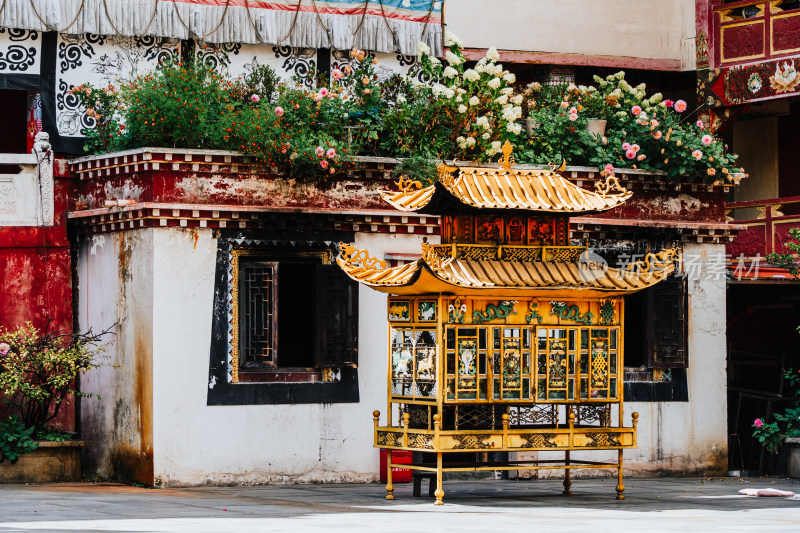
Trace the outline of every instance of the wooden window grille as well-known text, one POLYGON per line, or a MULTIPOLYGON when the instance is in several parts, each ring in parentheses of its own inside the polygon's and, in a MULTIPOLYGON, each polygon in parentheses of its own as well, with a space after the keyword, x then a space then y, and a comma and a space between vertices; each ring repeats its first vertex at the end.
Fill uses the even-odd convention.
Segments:
POLYGON ((686 318, 687 298, 686 282, 684 278, 670 277, 647 290, 646 303, 646 320, 645 325, 648 360, 648 366, 652 368, 674 368, 687 366, 687 322, 686 318))
POLYGON ((240 310, 239 330, 241 367, 246 368, 251 367, 277 367, 276 355, 278 343, 278 262, 270 261, 247 260, 242 263, 239 278, 239 302, 240 310))

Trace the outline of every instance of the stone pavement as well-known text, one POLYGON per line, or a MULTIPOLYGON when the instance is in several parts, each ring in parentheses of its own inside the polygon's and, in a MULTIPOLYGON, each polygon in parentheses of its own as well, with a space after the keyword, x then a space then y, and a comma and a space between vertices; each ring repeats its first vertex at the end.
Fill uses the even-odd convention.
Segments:
POLYGON ((58 532, 87 531, 216 533, 223 532, 320 531, 417 531, 421 532, 506 531, 572 531, 613 532, 703 531, 800 532, 800 496, 789 498, 742 497, 736 493, 741 488, 777 488, 800 493, 800 480, 747 478, 662 478, 626 480, 626 501, 614 500, 615 479, 574 479, 572 496, 562 496, 560 480, 518 481, 446 481, 445 506, 435 507, 431 498, 412 498, 410 484, 396 484, 395 501, 386 501, 382 484, 207 487, 176 489, 148 489, 105 483, 30 485, 0 485, 0 532, 58 532))

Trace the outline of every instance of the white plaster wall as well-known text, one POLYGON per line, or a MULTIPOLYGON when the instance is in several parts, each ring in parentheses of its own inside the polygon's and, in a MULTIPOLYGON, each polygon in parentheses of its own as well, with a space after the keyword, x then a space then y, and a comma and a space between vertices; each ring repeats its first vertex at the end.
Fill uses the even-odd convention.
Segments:
MULTIPOLYGON (((632 412, 639 412, 638 437, 638 448, 624 451, 624 475, 639 475, 669 473, 698 473, 727 470, 727 397, 726 358, 726 283, 723 269, 725 249, 723 244, 685 244, 683 249, 688 291, 688 402, 629 402, 624 404, 624 425, 630 428, 632 412)), ((616 461, 616 451, 611 452, 573 453, 574 458, 616 461)), ((613 475, 616 471, 579 470, 574 472, 576 477, 595 475, 613 475)), ((563 475, 560 471, 539 471, 542 477, 563 475)))
POLYGON ((694 2, 690 0, 591 0, 494 0, 490 3, 483 0, 447 0, 445 19, 448 29, 460 37, 468 48, 485 48, 494 46, 502 50, 510 50, 682 60, 683 39, 695 37, 694 2))
POLYGON ((152 328, 152 229, 86 236, 78 250, 78 318, 81 332, 91 328, 98 333, 117 323, 113 336, 108 338, 107 365, 89 372, 81 377, 81 390, 96 397, 82 399, 80 412, 83 438, 88 441, 84 466, 104 477, 121 474, 127 479, 141 479, 149 475, 149 459, 152 454, 152 405, 150 400, 152 328))
MULTIPOLYGON (((153 337, 154 347, 154 457, 156 482, 169 485, 295 482, 339 482, 376 480, 378 475, 378 452, 372 445, 373 433, 372 410, 385 410, 387 330, 385 315, 386 295, 361 287, 359 293, 359 404, 206 406, 215 263, 217 244, 210 230, 157 229, 154 233, 153 337)), ((381 235, 357 235, 356 245, 381 258, 385 252, 419 253, 420 237, 381 235)))

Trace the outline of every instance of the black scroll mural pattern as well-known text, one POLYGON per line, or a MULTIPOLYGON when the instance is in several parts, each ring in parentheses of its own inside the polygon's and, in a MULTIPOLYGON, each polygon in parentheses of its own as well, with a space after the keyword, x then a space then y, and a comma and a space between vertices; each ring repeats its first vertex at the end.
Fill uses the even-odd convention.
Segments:
POLYGON ((276 59, 283 59, 281 67, 288 76, 297 80, 305 87, 311 88, 315 85, 316 61, 316 51, 312 49, 308 49, 287 47, 280 47, 276 46, 271 48, 276 59))
MULTIPOLYGON (((21 44, 12 44, 5 47, 0 46, 0 48, 6 48, 0 52, 0 71, 24 73, 36 64, 38 52, 36 46, 25 46, 21 44)), ((16 29, 0 28, 0 35, 4 34, 8 34, 8 40, 12 42, 20 43, 36 41, 39 39, 39 33, 35 31, 16 29)))
POLYGON ((209 44, 203 45, 195 51, 195 55, 196 59, 209 68, 216 70, 226 69, 231 64, 230 55, 239 55, 242 45, 240 43, 209 44))
POLYGON ((82 35, 80 36, 61 36, 61 41, 58 46, 58 72, 56 87, 56 124, 60 135, 69 136, 81 136, 84 129, 89 129, 95 127, 95 120, 85 114, 79 99, 67 92, 79 83, 90 83, 98 88, 111 84, 117 85, 119 81, 135 76, 138 72, 151 70, 156 64, 179 57, 179 41, 148 36, 138 37, 110 37, 102 35, 82 35))

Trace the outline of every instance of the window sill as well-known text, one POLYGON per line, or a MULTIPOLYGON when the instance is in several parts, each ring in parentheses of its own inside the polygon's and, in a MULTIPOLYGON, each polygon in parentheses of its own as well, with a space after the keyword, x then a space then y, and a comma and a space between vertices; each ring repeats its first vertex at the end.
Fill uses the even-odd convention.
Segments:
POLYGON ((240 369, 238 375, 239 383, 319 383, 323 382, 322 374, 319 370, 309 369, 300 369, 289 368, 285 369, 265 370, 260 371, 240 369))

